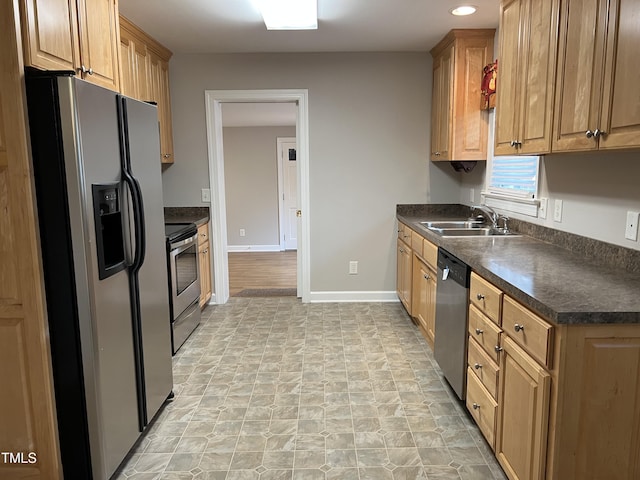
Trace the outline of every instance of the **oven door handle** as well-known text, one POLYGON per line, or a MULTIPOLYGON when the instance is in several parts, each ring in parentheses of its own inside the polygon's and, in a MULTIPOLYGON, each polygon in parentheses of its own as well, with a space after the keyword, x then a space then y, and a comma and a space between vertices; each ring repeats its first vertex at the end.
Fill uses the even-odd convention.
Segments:
POLYGON ((184 246, 189 245, 195 242, 197 238, 197 234, 189 238, 173 243, 170 244, 170 250, 172 251, 179 248, 184 246))

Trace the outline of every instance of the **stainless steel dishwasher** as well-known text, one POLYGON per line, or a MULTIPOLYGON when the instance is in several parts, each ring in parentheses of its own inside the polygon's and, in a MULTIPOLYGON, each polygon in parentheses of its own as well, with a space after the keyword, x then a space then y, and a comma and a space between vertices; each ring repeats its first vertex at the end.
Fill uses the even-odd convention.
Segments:
POLYGON ((439 248, 437 261, 438 275, 436 295, 435 335, 434 355, 445 377, 459 398, 464 401, 466 394, 466 378, 468 315, 468 306, 470 269, 465 263, 442 248, 439 248))

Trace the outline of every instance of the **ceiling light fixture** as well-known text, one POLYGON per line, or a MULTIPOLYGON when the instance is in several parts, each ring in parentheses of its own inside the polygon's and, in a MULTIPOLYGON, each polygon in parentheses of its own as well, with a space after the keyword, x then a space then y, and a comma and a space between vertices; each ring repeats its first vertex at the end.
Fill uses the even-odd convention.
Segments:
POLYGON ((470 15, 476 12, 477 8, 473 6, 469 5, 463 5, 455 8, 451 10, 450 11, 451 14, 457 16, 463 16, 470 15))
POLYGON ((310 30, 318 28, 317 19, 317 0, 258 0, 258 5, 266 26, 268 30, 310 30))

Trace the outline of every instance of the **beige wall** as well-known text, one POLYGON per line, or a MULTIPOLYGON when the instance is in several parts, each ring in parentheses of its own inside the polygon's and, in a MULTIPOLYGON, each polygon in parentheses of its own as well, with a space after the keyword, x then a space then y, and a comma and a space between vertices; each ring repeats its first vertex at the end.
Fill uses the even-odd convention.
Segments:
POLYGON ((273 246, 279 244, 278 178, 277 159, 277 137, 295 137, 296 132, 294 127, 224 127, 223 134, 225 184, 228 246, 273 246), (245 236, 241 237, 239 233, 240 229, 245 229, 245 236))
POLYGON ((311 291, 395 291, 395 207, 397 203, 413 203, 458 201, 459 195, 459 177, 452 170, 435 167, 428 161, 431 82, 431 56, 427 53, 378 53, 356 54, 327 54, 174 55, 170 65, 173 125, 176 163, 163 173, 166 206, 200 205, 200 188, 208 186, 208 170, 204 90, 277 89, 309 89, 310 198, 311 291), (359 275, 348 275, 348 260, 359 260, 359 275))

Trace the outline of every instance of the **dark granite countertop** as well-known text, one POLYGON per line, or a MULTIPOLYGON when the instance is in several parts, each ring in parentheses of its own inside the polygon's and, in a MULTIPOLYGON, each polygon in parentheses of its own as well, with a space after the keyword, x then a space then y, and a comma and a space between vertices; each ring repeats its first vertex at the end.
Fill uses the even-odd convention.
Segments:
POLYGON ((615 266, 601 264, 585 255, 526 235, 515 237, 468 237, 464 238, 442 237, 423 227, 420 222, 426 220, 464 218, 468 217, 469 209, 443 206, 433 209, 407 208, 403 209, 398 206, 397 218, 437 246, 442 247, 469 265, 473 270, 511 296, 542 316, 558 324, 640 323, 640 273, 615 266))
POLYGON ((165 207, 164 209, 165 223, 169 224, 184 223, 195 223, 198 227, 205 224, 209 221, 209 207, 165 207))

